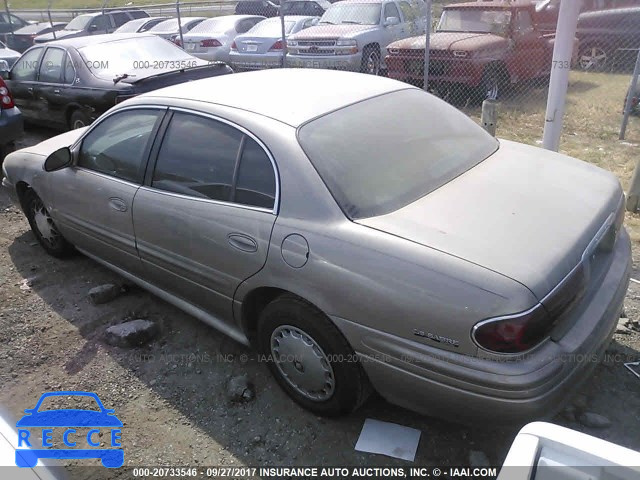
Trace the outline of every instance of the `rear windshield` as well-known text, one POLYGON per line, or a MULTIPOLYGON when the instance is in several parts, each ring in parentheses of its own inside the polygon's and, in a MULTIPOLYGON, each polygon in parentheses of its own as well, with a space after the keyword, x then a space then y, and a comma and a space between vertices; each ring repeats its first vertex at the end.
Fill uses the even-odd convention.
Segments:
MULTIPOLYGON (((153 32, 173 32, 178 30, 178 18, 166 20, 160 23, 154 27, 149 31, 153 32)), ((182 24, 183 26, 186 20, 182 19, 182 24)))
POLYGON ((145 23, 148 19, 135 19, 137 20, 132 20, 124 24, 117 29, 115 33, 134 33, 138 31, 139 27, 145 23))
MULTIPOLYGON (((280 17, 274 17, 274 18, 262 21, 250 29, 245 35, 253 35, 269 37, 277 37, 281 35, 282 29, 280 17)), ((295 25, 295 21, 285 21, 285 34, 289 34, 295 25)))
POLYGON ((355 220, 387 214, 411 203, 437 189, 484 160, 498 149, 498 142, 467 116, 439 99, 418 89, 406 89, 377 97, 346 107, 305 124, 297 133, 300 144, 339 205, 348 217, 355 220))
POLYGON ((190 32, 195 34, 202 33, 219 32, 223 32, 229 30, 233 28, 237 19, 231 18, 220 17, 206 20, 200 23, 193 28, 190 32))
POLYGON ((95 16, 91 14, 86 14, 84 15, 80 15, 71 20, 65 28, 65 30, 82 30, 86 27, 89 22, 95 18, 95 16))

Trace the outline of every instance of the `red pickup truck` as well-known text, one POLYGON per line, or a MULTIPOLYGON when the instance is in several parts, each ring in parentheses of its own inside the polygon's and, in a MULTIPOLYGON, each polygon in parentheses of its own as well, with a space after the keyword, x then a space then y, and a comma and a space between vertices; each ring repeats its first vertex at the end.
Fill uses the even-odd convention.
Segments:
MULTIPOLYGON (((486 98, 498 98, 507 85, 538 78, 548 79, 551 69, 555 34, 541 34, 533 21, 535 13, 534 4, 529 0, 516 0, 509 2, 501 0, 490 0, 453 4, 445 7, 437 29, 430 38, 429 88, 440 94, 459 88, 470 89, 474 97, 481 101, 486 98)), ((389 77, 422 86, 424 81, 424 60, 425 38, 421 36, 404 39, 389 45, 386 60, 389 77)), ((560 67, 570 68, 571 64, 560 67)))

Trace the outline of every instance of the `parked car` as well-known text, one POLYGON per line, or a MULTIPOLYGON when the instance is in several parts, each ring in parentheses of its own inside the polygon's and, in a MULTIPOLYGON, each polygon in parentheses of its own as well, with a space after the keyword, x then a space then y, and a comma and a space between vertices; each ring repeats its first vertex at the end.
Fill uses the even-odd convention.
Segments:
POLYGON ((615 332, 631 273, 630 237, 623 227, 624 193, 616 176, 593 165, 557 153, 492 137, 462 112, 418 88, 394 80, 346 72, 273 69, 205 79, 148 93, 116 106, 89 128, 68 133, 7 156, 3 186, 21 207, 43 249, 61 257, 76 249, 260 352, 279 384, 293 399, 316 414, 337 415, 359 407, 373 387, 388 401, 416 411, 450 418, 501 423, 554 414, 590 374, 615 332), (287 88, 284 96, 264 95, 287 88))
POLYGON ((0 40, 6 41, 8 36, 7 34, 29 25, 29 22, 13 14, 9 14, 3 11, 0 11, 0 40))
POLYGON ((188 33, 183 36, 185 50, 189 53, 204 60, 213 61, 221 61, 228 62, 230 49, 235 37, 239 34, 244 33, 266 18, 262 16, 240 15, 232 15, 212 18, 205 21, 196 26, 188 33))
POLYGON ((291 36, 287 41, 288 52, 287 63, 291 67, 332 68, 356 71, 378 75, 382 69, 386 69, 385 59, 388 45, 396 40, 425 33, 425 3, 421 0, 412 1, 402 0, 344 0, 331 5, 321 18, 317 26, 311 27, 291 36))
POLYGON ((98 12, 79 15, 69 22, 65 28, 56 32, 55 37, 53 33, 49 33, 35 37, 34 44, 44 43, 65 38, 85 37, 91 35, 97 35, 111 33, 124 24, 133 19, 150 17, 147 13, 141 10, 133 9, 111 11, 104 13, 98 12))
POLYGON ((314 16, 320 17, 332 4, 327 0, 293 0, 293 1, 285 1, 281 7, 284 15, 291 15, 314 16))
POLYGON ((579 65, 584 71, 601 71, 617 66, 634 65, 640 45, 640 7, 623 8, 588 12, 580 15, 576 34, 580 42, 579 65))
POLYGON ((0 61, 4 61, 11 67, 17 60, 20 56, 20 53, 6 46, 4 43, 0 42, 0 61))
POLYGON ((180 25, 177 18, 172 18, 159 23, 147 31, 178 44, 180 40, 180 32, 181 30, 183 35, 189 32, 195 27, 207 19, 206 17, 181 17, 180 25))
MULTIPOLYGON (((276 16, 260 22, 245 34, 238 35, 232 44, 229 59, 231 66, 236 70, 272 68, 281 66, 283 50, 281 18, 276 16)), ((319 17, 315 16, 292 16, 284 16, 285 24, 285 31, 286 37, 317 24, 319 17)))
POLYGON ((241 0, 236 4, 235 11, 235 15, 250 15, 268 17, 274 17, 279 15, 280 0, 241 0))
MULTIPOLYGON (((547 33, 554 33, 556 30, 560 8, 560 0, 530 0, 535 6, 535 14, 534 21, 537 25, 540 31, 547 33)), ((637 0, 583 0, 581 7, 582 12, 597 10, 621 8, 637 5, 637 0)))
MULTIPOLYGON (((6 155, 14 150, 14 142, 23 135, 23 118, 21 112, 16 106, 12 95, 8 87, 2 78, 0 78, 0 166, 6 155)), ((3 60, 0 60, 0 64, 2 64, 3 60)), ((9 68, 6 64, 4 68, 9 68)), ((4 67, 0 66, 0 69, 4 67)))
POLYGON ((124 99, 165 86, 205 77, 231 73, 231 69, 223 64, 209 64, 188 54, 180 48, 154 35, 147 34, 115 34, 62 40, 32 47, 23 54, 10 71, 4 75, 19 107, 28 121, 64 129, 79 128, 90 124, 99 116, 124 99))
POLYGON ((143 18, 131 20, 123 25, 116 29, 114 33, 143 33, 149 30, 160 23, 169 19, 169 17, 149 17, 147 18, 143 18))
POLYGON ((32 46, 36 37, 47 33, 56 32, 63 29, 68 24, 65 22, 41 22, 39 23, 30 24, 17 30, 11 35, 7 35, 7 45, 11 48, 21 53, 32 46))
MULTIPOLYGON (((539 78, 544 79, 550 77, 555 35, 541 35, 532 20, 534 9, 529 2, 514 2, 506 4, 500 0, 445 5, 437 30, 430 38, 429 86, 440 93, 461 86, 472 90, 477 99, 498 98, 507 85, 539 78)), ((390 44, 386 61, 389 77, 420 85, 424 84, 424 59, 425 37, 414 37, 390 44)))

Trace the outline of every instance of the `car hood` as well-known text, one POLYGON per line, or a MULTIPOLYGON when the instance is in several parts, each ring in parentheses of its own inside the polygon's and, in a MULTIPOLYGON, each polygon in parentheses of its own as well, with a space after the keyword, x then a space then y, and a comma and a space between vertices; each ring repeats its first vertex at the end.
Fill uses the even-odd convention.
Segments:
POLYGON ((347 24, 345 25, 318 25, 303 30, 289 37, 292 40, 301 40, 319 38, 338 38, 347 37, 366 31, 376 29, 378 25, 355 25, 347 24))
POLYGON ((48 33, 37 36, 34 40, 37 42, 43 42, 55 40, 74 36, 84 32, 80 30, 67 30, 63 29, 55 32, 55 38, 53 33, 48 33))
MULTIPOLYGON (((436 32, 430 36, 430 50, 443 50, 448 51, 450 50, 475 51, 487 48, 508 45, 508 40, 498 35, 485 33, 436 32)), ((424 37, 421 48, 424 48, 424 37)))
POLYGON ((69 147, 74 144, 87 129, 89 127, 84 127, 78 129, 72 130, 48 139, 35 145, 19 150, 22 152, 48 157, 53 152, 63 147, 69 147))
POLYGON ((109 415, 103 412, 74 409, 60 409, 34 413, 23 416, 16 424, 17 427, 121 427, 123 423, 114 415, 109 415))
POLYGON ((502 140, 498 151, 483 162, 437 190, 398 211, 386 215, 356 221, 362 224, 455 256, 502 274, 526 286, 541 300, 580 262, 583 253, 600 228, 621 203, 622 191, 617 178, 611 173, 576 159, 537 148, 502 140))

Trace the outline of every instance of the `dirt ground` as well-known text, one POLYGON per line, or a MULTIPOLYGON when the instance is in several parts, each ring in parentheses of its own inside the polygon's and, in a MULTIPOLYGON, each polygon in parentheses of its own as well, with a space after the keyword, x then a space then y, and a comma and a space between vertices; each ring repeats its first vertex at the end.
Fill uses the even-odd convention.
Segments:
MULTIPOLYGON (((21 212, 11 205, 4 191, 0 197, 0 406, 14 418, 21 418, 24 408, 32 408, 42 392, 53 390, 82 390, 96 392, 108 408, 113 408, 124 424, 122 437, 126 466, 309 465, 411 465, 403 461, 353 450, 365 418, 374 418, 420 429, 422 435, 414 465, 468 465, 471 450, 483 451, 493 465, 501 465, 518 428, 463 427, 445 420, 419 416, 373 397, 361 410, 345 418, 332 420, 317 418, 289 400, 254 355, 216 331, 145 292, 135 290, 107 304, 95 306, 88 301, 87 293, 92 287, 107 283, 122 283, 122 279, 81 255, 64 261, 49 257, 37 244, 21 212), (161 334, 149 345, 135 349, 121 349, 107 345, 102 339, 105 328, 126 318, 150 318, 161 324, 161 334), (255 385, 256 399, 243 405, 231 404, 227 398, 227 383, 231 377, 246 373, 255 385), (25 278, 30 288, 23 287, 25 278)), ((640 333, 616 334, 609 350, 611 356, 582 388, 578 406, 607 417, 613 424, 605 429, 587 428, 564 414, 554 418, 555 422, 640 451, 640 381, 624 368, 623 362, 640 360, 640 333)), ((131 473, 102 469, 74 469, 72 478, 124 478, 131 473)), ((640 285, 631 283, 626 302, 626 314, 633 319, 640 319, 640 285)), ((44 129, 29 132, 22 145, 27 146, 53 134, 44 129)), ((640 246, 635 244, 633 257, 640 258, 640 246)), ((639 265, 635 262, 634 277, 640 279, 639 265)))

